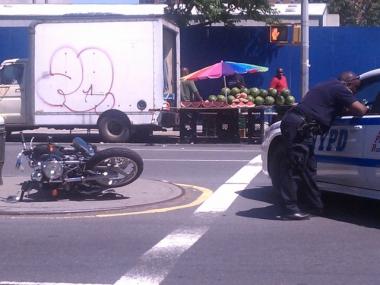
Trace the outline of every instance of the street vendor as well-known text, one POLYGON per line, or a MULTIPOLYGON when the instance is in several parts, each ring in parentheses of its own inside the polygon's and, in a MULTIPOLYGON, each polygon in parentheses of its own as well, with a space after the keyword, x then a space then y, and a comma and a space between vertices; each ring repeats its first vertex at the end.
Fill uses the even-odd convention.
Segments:
MULTIPOLYGON (((180 83, 181 101, 203 101, 203 99, 199 93, 199 92, 193 80, 186 80, 182 78, 180 83)), ((181 77, 183 77, 189 74, 190 73, 188 68, 184 66, 181 70, 181 77)))
POLYGON ((243 76, 240 74, 234 74, 226 77, 226 83, 228 88, 235 88, 233 87, 241 88, 246 87, 245 81, 243 76))
POLYGON ((288 85, 286 75, 285 77, 283 68, 277 68, 277 70, 276 74, 272 79, 270 83, 270 88, 273 88, 277 90, 278 94, 280 94, 284 89, 288 89, 288 85))

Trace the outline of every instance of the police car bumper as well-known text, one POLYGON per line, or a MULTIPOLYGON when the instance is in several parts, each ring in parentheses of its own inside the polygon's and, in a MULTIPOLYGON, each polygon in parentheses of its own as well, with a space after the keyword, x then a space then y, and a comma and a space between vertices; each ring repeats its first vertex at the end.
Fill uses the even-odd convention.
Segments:
POLYGON ((267 129, 265 131, 263 140, 261 146, 262 169, 264 173, 264 174, 269 175, 268 170, 268 165, 269 153, 271 145, 275 138, 281 135, 280 126, 280 121, 273 124, 267 129))

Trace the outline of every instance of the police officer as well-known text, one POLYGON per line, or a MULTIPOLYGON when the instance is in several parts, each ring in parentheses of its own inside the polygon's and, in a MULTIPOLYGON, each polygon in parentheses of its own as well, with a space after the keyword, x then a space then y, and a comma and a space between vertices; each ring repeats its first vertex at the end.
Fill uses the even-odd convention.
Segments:
POLYGON ((323 205, 320 192, 315 182, 316 168, 316 160, 314 154, 314 146, 316 135, 322 135, 327 132, 331 124, 335 117, 347 113, 348 115, 361 116, 367 113, 367 107, 355 99, 355 94, 360 85, 360 77, 350 71, 343 72, 337 79, 321 83, 309 90, 300 103, 286 112, 282 120, 280 128, 283 136, 286 142, 287 152, 287 159, 280 162, 282 171, 278 186, 283 203, 283 219, 298 220, 308 219, 311 215, 301 211, 298 205, 298 189, 303 190, 305 195, 308 199, 314 211, 321 214, 323 210, 323 205))

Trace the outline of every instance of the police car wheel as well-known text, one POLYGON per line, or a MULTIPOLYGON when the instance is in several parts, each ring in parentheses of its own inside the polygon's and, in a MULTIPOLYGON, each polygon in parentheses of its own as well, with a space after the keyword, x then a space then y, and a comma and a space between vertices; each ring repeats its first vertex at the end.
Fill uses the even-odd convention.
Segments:
POLYGON ((273 188, 277 190, 278 186, 281 182, 281 176, 284 175, 280 172, 282 171, 281 166, 281 162, 285 161, 286 157, 286 149, 284 145, 281 140, 280 140, 273 144, 272 144, 269 150, 268 165, 268 171, 272 182, 273 188))

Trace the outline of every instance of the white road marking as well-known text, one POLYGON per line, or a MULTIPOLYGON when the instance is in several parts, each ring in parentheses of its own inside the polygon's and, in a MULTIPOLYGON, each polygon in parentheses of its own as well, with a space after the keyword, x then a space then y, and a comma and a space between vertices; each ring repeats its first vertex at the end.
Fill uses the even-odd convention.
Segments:
POLYGON ((138 285, 142 284, 146 285, 151 284, 160 284, 165 278, 169 272, 174 266, 176 262, 183 253, 199 240, 208 229, 207 227, 199 227, 201 228, 179 229, 170 234, 143 255, 137 265, 118 280, 114 285, 138 285))
POLYGON ((147 159, 145 158, 142 160, 147 161, 158 161, 175 162, 246 162, 250 160, 229 160, 211 159, 153 159, 151 158, 147 159))
POLYGON ((246 153, 248 149, 233 149, 229 148, 211 149, 189 148, 188 149, 182 148, 164 148, 166 147, 158 148, 136 148, 132 146, 128 147, 136 151, 144 151, 142 152, 157 151, 176 152, 205 152, 209 153, 214 152, 223 152, 221 153, 230 152, 239 152, 246 153))
POLYGON ((2 281, 1 280, 0 285, 112 285, 110 284, 97 284, 91 283, 93 284, 87 283, 59 283, 41 282, 22 282, 6 281, 2 281))
POLYGON ((259 155, 253 159, 246 165, 244 166, 215 191, 213 195, 198 207, 194 214, 202 213, 213 212, 224 212, 231 205, 238 195, 235 191, 243 190, 247 187, 251 180, 253 180, 262 169, 261 164, 261 156, 259 155))
MULTIPOLYGON (((136 266, 129 271, 117 281, 114 285, 157 285, 164 280, 182 254, 198 241, 208 230, 209 226, 199 226, 204 221, 200 220, 196 223, 198 226, 190 226, 180 228, 171 233, 143 255, 139 260, 136 266)), ((257 175, 261 170, 261 156, 258 155, 236 173, 215 191, 213 195, 194 211, 194 218, 204 216, 196 214, 217 213, 224 212, 231 205, 238 195, 235 191, 244 190, 248 185, 257 175)), ((210 218, 216 217, 211 215, 206 224, 211 224, 210 218)))

